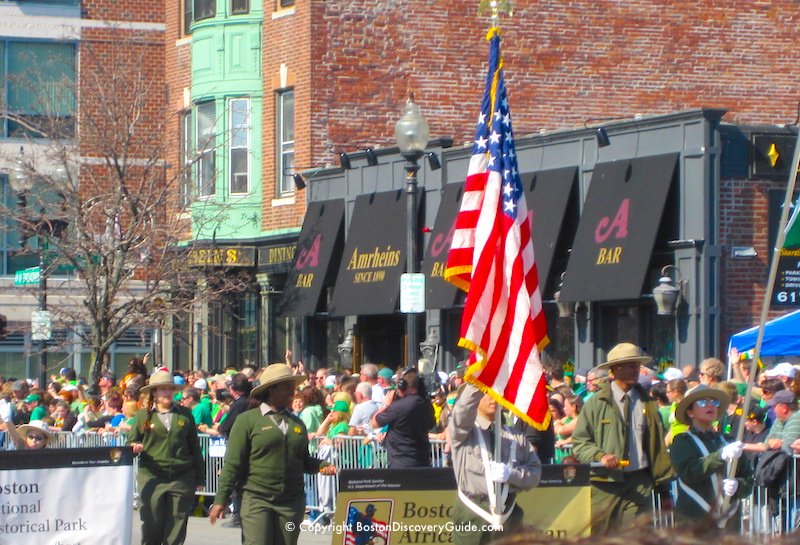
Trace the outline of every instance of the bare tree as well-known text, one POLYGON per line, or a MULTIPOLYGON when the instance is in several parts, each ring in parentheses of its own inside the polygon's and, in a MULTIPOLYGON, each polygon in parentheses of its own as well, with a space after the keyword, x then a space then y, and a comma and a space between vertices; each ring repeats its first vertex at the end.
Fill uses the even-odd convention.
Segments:
POLYGON ((159 43, 131 33, 125 40, 111 34, 80 42, 80 77, 63 78, 59 83, 27 80, 32 92, 40 94, 39 116, 21 115, 4 107, 6 118, 32 141, 25 147, 39 151, 5 159, 17 163, 11 176, 26 177, 35 183, 31 196, 5 211, 23 236, 37 239, 48 271, 71 269, 58 305, 50 308, 54 322, 72 331, 91 347, 91 383, 96 384, 111 346, 130 328, 162 327, 171 315, 192 311, 201 302, 217 299, 228 292, 242 290, 255 281, 251 274, 216 270, 214 274, 186 258, 192 235, 220 221, 220 207, 210 214, 186 196, 186 182, 195 162, 179 157, 178 122, 169 111, 159 43), (76 110, 65 116, 64 103, 78 104, 76 110))

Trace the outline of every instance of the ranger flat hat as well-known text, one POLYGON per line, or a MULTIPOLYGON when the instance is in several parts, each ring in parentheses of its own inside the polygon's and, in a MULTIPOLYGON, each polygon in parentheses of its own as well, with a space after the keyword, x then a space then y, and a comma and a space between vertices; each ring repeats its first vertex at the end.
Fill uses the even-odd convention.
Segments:
POLYGON ((615 365, 630 362, 635 362, 641 365, 645 364, 651 361, 651 357, 645 355, 639 347, 631 343, 619 343, 608 352, 607 361, 598 365, 595 369, 608 369, 615 365))
POLYGON ((306 375, 294 375, 290 366, 282 363, 275 363, 269 365, 262 371, 258 377, 259 384, 251 390, 251 395, 255 396, 259 394, 269 387, 281 382, 292 381, 296 386, 305 381, 306 375))
POLYGON ((722 390, 710 387, 704 384, 700 384, 689 391, 686 395, 678 404, 675 411, 675 417, 677 421, 683 424, 688 424, 690 423, 687 417, 687 411, 696 400, 707 398, 714 399, 720 402, 718 414, 723 415, 727 409, 727 407, 731 400, 729 395, 722 390))
POLYGON ((162 387, 175 389, 181 387, 175 383, 172 374, 167 371, 157 371, 151 376, 147 385, 143 386, 140 390, 142 393, 157 389, 162 387))

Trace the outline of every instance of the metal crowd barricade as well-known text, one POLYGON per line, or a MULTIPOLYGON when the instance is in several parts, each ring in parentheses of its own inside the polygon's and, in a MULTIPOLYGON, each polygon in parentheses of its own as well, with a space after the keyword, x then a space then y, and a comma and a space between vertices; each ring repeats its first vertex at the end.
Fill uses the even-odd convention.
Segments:
MULTIPOLYGON (((756 537, 769 537, 791 532, 800 525, 800 488, 797 483, 800 478, 800 456, 795 456, 790 462, 780 494, 771 496, 767 489, 755 486, 753 494, 742 502, 742 533, 756 537)), ((317 437, 310 441, 310 450, 313 455, 318 456, 333 464, 339 469, 378 469, 387 467, 387 456, 382 444, 371 438, 341 435, 329 440, 317 437)), ((305 478, 306 507, 310 523, 328 522, 334 514, 338 487, 338 476, 326 476, 307 474, 305 478)), ((205 489, 196 494, 203 496, 212 496, 216 494, 225 451, 225 438, 201 435, 199 439, 205 462, 206 472, 205 489)), ((48 448, 76 448, 122 446, 126 441, 126 434, 83 432, 85 433, 57 432, 48 448)), ((668 528, 674 525, 672 510, 662 509, 661 498, 654 493, 651 500, 653 511, 652 521, 655 528, 668 528)), ((443 440, 431 440, 432 467, 445 467, 449 465, 449 457, 443 440)), ((7 436, 2 448, 9 448, 9 440, 7 436)), ((134 504, 138 495, 134 479, 134 504)), ((134 458, 134 472, 138 464, 138 458, 134 458)), ((673 485, 672 496, 676 497, 677 491, 673 485)), ((570 450, 565 448, 563 454, 568 454, 570 450)))
POLYGON ((796 455, 787 463, 786 477, 781 486, 770 489, 756 486, 752 495, 744 502, 742 517, 742 532, 752 536, 774 536, 792 532, 800 526, 799 512, 800 506, 800 490, 797 485, 800 477, 800 456, 796 455))

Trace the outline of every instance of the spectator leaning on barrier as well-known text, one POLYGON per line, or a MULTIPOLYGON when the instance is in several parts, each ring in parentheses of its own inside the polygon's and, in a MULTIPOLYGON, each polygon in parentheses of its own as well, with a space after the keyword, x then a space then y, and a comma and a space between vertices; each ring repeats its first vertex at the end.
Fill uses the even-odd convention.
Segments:
POLYGON ((712 519, 718 527, 739 530, 740 516, 739 500, 749 496, 753 487, 753 471, 748 459, 738 460, 736 478, 727 479, 727 464, 740 457, 743 451, 743 443, 738 441, 728 443, 722 432, 714 430, 714 424, 726 410, 730 402, 730 395, 724 391, 701 384, 686 395, 676 408, 676 420, 690 427, 688 431, 676 437, 670 449, 670 457, 679 480, 678 493, 675 512, 679 519, 692 520, 712 519), (731 499, 727 510, 723 512, 723 495, 731 499))
POLYGON ((593 468, 591 477, 592 491, 592 535, 600 535, 630 526, 638 516, 651 510, 651 491, 656 487, 666 494, 666 486, 673 473, 664 440, 664 434, 656 403, 638 383, 639 367, 650 360, 639 347, 629 343, 620 343, 608 352, 608 360, 598 367, 608 368, 614 379, 586 402, 573 434, 573 453, 581 463, 600 463, 601 467, 593 468))
POLYGON ((765 442, 766 450, 775 450, 782 449, 789 454, 793 453, 791 446, 794 441, 800 438, 800 414, 796 398, 793 392, 787 389, 783 389, 775 393, 767 403, 774 409, 776 416, 776 420, 772 426, 765 442))
POLYGON ((142 545, 181 545, 185 540, 187 523, 194 501, 195 490, 202 488, 204 477, 204 464, 196 429, 191 411, 173 403, 173 394, 177 386, 169 372, 159 371, 151 377, 148 385, 142 388, 142 392, 151 394, 150 406, 137 412, 126 442, 140 458, 137 481, 141 501, 140 514, 142 525, 142 545))
POLYGON ((236 483, 242 483, 243 492, 241 518, 242 530, 242 543, 246 545, 296 545, 305 509, 304 473, 335 474, 335 467, 324 464, 309 454, 307 432, 301 420, 289 412, 296 385, 304 380, 303 375, 294 375, 290 367, 281 363, 269 365, 259 376, 259 385, 253 389, 251 396, 261 401, 259 406, 242 414, 236 419, 229 438, 217 493, 209 513, 209 519, 212 524, 222 517, 236 483))
POLYGON ((453 510, 453 540, 458 545, 478 545, 514 531, 523 523, 523 510, 516 505, 515 498, 518 492, 531 489, 539 483, 541 476, 541 463, 534 449, 522 434, 504 426, 501 432, 501 456, 494 459, 495 414, 498 409, 496 401, 468 383, 455 403, 448 427, 452 448, 453 465, 458 489, 458 493, 453 510), (489 524, 502 525, 502 531, 474 530, 470 528, 486 528, 489 524), (492 516, 491 504, 496 504, 499 516, 492 516), (501 483, 499 498, 495 496, 495 483, 501 483))

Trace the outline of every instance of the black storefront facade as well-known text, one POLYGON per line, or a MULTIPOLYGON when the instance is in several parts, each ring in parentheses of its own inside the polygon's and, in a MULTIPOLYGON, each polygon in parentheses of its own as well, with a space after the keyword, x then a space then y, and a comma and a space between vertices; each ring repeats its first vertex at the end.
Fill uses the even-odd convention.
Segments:
MULTIPOLYGON (((703 109, 604 124, 611 145, 599 147, 595 127, 516 137, 516 148, 533 227, 534 246, 548 321, 551 353, 585 371, 603 360, 608 349, 621 340, 638 343, 663 366, 693 364, 720 352, 722 303, 721 258, 726 250, 720 239, 720 181, 724 163, 751 163, 752 146, 734 147, 725 139, 740 138, 741 133, 722 122, 723 110, 703 109), (658 315, 652 293, 665 267, 682 292, 675 315, 658 315)), ((332 169, 315 175, 307 190, 309 209, 281 302, 281 312, 297 322, 296 349, 312 367, 356 367, 367 361, 398 367, 405 362, 405 316, 399 313, 399 277, 405 270, 406 255, 405 180, 402 157, 392 149, 378 151, 378 166, 369 166, 365 157, 354 153, 351 170, 332 169), (332 210, 337 219, 320 220, 319 206, 332 210), (314 244, 316 260, 311 277, 308 255, 314 244)), ((417 319, 420 350, 414 357, 436 357, 439 370, 451 370, 464 355, 458 345, 463 295, 441 278, 470 155, 471 147, 442 147, 447 141, 434 141, 428 148, 440 156, 442 169, 433 171, 427 162, 420 162, 418 203, 419 270, 426 275, 426 311, 417 319)), ((435 128, 435 113, 430 113, 431 125, 435 128)))
POLYGON ((278 305, 294 256, 298 239, 296 233, 262 239, 244 240, 222 240, 196 243, 188 250, 187 257, 190 265, 204 270, 206 283, 225 275, 235 275, 242 289, 230 291, 213 300, 199 302, 193 312, 173 316, 171 325, 163 332, 165 345, 171 349, 164 352, 165 364, 174 369, 188 369, 221 370, 228 366, 241 367, 245 365, 261 366, 271 362, 283 361, 286 349, 292 346, 302 331, 295 328, 295 320, 278 315, 278 305))

